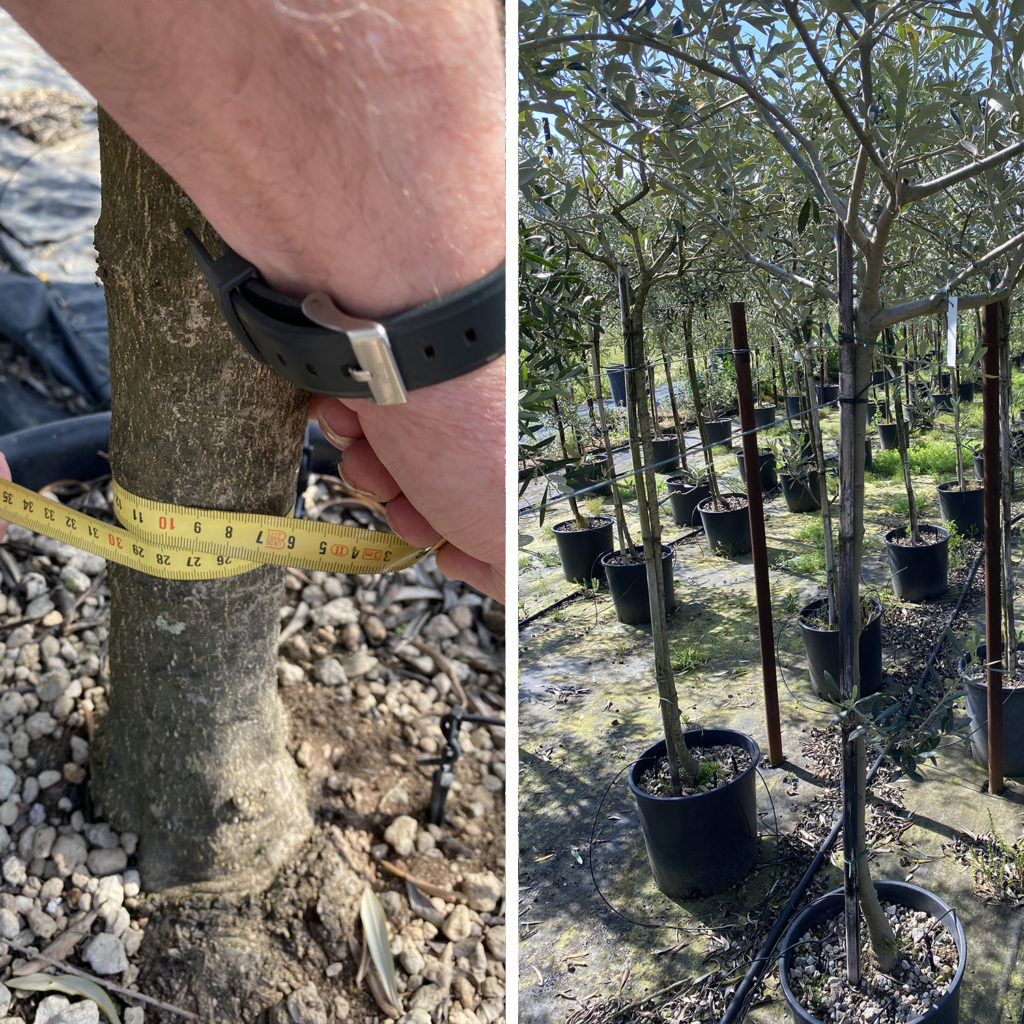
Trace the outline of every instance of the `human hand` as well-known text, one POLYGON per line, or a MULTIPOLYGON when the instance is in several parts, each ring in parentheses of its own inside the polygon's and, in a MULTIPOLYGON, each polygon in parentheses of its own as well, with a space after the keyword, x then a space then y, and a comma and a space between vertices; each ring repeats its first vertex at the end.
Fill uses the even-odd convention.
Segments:
POLYGON ((393 530, 413 545, 426 547, 443 538, 448 541, 436 554, 438 568, 449 577, 460 579, 499 600, 504 601, 504 466, 503 462, 504 386, 504 359, 499 359, 463 377, 409 393, 408 404, 382 407, 368 401, 314 397, 311 414, 317 418, 326 437, 343 452, 341 474, 348 484, 387 503, 387 518, 393 530))

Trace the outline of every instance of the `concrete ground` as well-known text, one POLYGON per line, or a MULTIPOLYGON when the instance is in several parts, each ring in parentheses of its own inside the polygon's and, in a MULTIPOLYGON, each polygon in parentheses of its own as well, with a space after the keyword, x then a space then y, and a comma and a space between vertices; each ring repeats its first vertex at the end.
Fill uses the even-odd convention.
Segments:
MULTIPOLYGON (((653 1019, 678 1019, 679 1010, 665 1004, 710 972, 716 972, 718 999, 684 1019, 715 1023, 747 964, 730 958, 729 950, 775 919, 797 876, 780 869, 779 854, 804 845, 807 818, 838 783, 808 752, 813 730, 825 730, 833 715, 812 693, 794 613, 817 591, 814 577, 772 570, 772 606, 778 658, 784 762, 775 769, 762 762, 758 792, 760 847, 758 862, 748 881, 712 899, 676 904, 655 889, 624 773, 630 764, 660 734, 649 629, 620 624, 605 593, 576 600, 540 616, 520 630, 520 1021, 526 1024, 566 1021, 581 1024, 617 1019, 611 1010, 646 1000, 653 1019)), ((987 773, 973 762, 967 744, 947 736, 920 783, 904 778, 875 792, 877 808, 902 824, 872 848, 872 877, 914 880, 953 905, 967 933, 968 961, 961 996, 961 1022, 1019 1024, 1024 1013, 1024 972, 1020 949, 1022 911, 982 902, 972 891, 970 868, 954 859, 950 845, 957 836, 993 830, 1010 844, 1024 832, 1024 783, 1012 780, 998 797, 982 792, 987 773)), ((701 539, 679 546, 674 565, 679 610, 670 618, 671 646, 684 717, 690 723, 743 729, 768 752, 750 556, 734 560, 712 556, 701 539)), ((869 489, 864 589, 880 596, 889 618, 905 615, 889 589, 880 537, 885 514, 905 491, 891 483, 874 481, 869 489)), ((552 539, 526 516, 520 530, 533 537, 523 573, 530 576, 521 618, 573 590, 541 556, 552 539)), ((779 499, 765 507, 770 562, 774 564, 814 545, 798 534, 812 517, 793 516, 779 499)), ((790 1021, 773 967, 747 1020, 762 1024, 790 1021)), ((835 850, 814 882, 815 894, 840 883, 835 850)), ((917 482, 925 518, 939 519, 932 481, 917 482)), ((884 663, 890 672, 908 653, 887 648, 884 663)), ((821 811, 818 833, 827 832, 835 816, 830 807, 821 811)), ((666 540, 688 532, 666 524, 666 540)), ((956 598, 946 598, 944 617, 956 598)))

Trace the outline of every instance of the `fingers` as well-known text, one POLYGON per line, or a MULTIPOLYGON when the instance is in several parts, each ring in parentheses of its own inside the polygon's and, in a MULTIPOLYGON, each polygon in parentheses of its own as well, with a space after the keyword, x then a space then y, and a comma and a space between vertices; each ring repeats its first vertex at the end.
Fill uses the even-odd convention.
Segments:
POLYGON ((341 451, 345 451, 353 439, 363 438, 363 431, 356 413, 333 398, 321 395, 315 395, 311 404, 310 417, 317 420, 327 440, 341 451))
POLYGON ((342 464, 339 470, 342 479, 356 489, 364 492, 383 502, 388 502, 397 497, 401 491, 388 470, 384 466, 367 441, 362 439, 352 440, 344 450, 342 464))
POLYGON ((501 566, 491 565, 474 558, 454 546, 447 544, 440 548, 435 556, 438 569, 449 578, 464 581, 478 590, 502 603, 505 601, 504 587, 504 574, 501 566))
POLYGON ((428 547, 438 542, 442 537, 413 506, 404 495, 400 495, 388 503, 386 511, 388 523, 393 531, 409 543, 417 547, 428 547))

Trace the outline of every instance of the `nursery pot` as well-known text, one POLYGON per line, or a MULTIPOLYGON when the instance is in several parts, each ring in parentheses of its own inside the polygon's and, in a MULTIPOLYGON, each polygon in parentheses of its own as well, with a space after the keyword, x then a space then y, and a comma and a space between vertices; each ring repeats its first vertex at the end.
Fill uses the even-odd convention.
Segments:
POLYGON ((961 401, 967 403, 973 402, 976 392, 976 383, 973 381, 965 381, 961 380, 959 384, 959 396, 961 401))
MULTIPOLYGON (((620 564, 608 562, 613 552, 601 555, 601 562, 619 622, 630 624, 640 624, 650 621, 650 605, 645 562, 620 564)), ((666 612, 672 611, 676 606, 673 573, 673 549, 663 544, 662 553, 663 583, 666 612)))
POLYGON ((565 578, 569 581, 586 585, 593 579, 604 580, 605 576, 601 563, 601 557, 614 549, 612 517, 602 516, 599 524, 580 530, 574 520, 563 521, 553 527, 558 552, 565 578))
POLYGON ((816 471, 809 470, 806 477, 800 478, 784 472, 779 474, 782 492, 789 512, 804 513, 817 510, 821 508, 819 479, 816 471))
POLYGON ((751 764, 743 773, 721 786, 708 792, 677 797, 652 796, 639 789, 638 782, 643 772, 665 755, 666 745, 664 739, 647 749, 630 769, 628 780, 636 803, 655 884, 663 894, 678 900, 718 893, 744 878, 757 859, 756 768, 760 754, 758 745, 751 737, 730 729, 699 729, 684 732, 683 739, 689 749, 727 744, 742 748, 751 755, 751 764))
POLYGON ((723 494, 723 497, 743 498, 743 505, 738 508, 724 508, 716 510, 714 506, 714 499, 710 496, 699 503, 698 507, 703 527, 712 551, 727 557, 749 553, 751 549, 749 518, 746 495, 730 494, 723 494))
POLYGON ((705 426, 710 447, 721 443, 727 448, 731 448, 731 443, 732 421, 727 418, 706 421, 705 426))
MULTIPOLYGON (((1003 772, 1006 776, 1017 777, 1024 776, 1024 686, 1014 687, 1003 686, 1002 690, 1003 772)), ((967 714, 970 720, 972 757, 979 766, 987 768, 988 758, 987 684, 984 674, 979 681, 968 677, 965 672, 972 660, 970 652, 964 652, 959 663, 959 670, 965 686, 967 714)), ((976 649, 975 655, 979 663, 985 664, 986 656, 986 644, 982 643, 976 649)), ((1017 647, 1018 652, 1024 652, 1024 642, 1017 647)))
POLYGON ((653 461, 653 467, 657 473, 663 474, 676 472, 679 468, 679 442, 676 436, 652 439, 653 461))
POLYGON ((606 474, 606 460, 596 461, 581 462, 578 466, 570 466, 566 468, 565 473, 566 482, 573 492, 586 492, 586 494, 608 496, 611 492, 611 486, 606 474))
POLYGON ((675 524, 681 526, 701 526, 701 521, 697 506, 699 502, 710 495, 710 486, 705 483, 693 485, 681 477, 670 477, 667 481, 670 503, 675 524))
POLYGON ((785 397, 787 416, 792 419, 798 418, 799 416, 807 411, 806 401, 802 395, 789 395, 785 397))
POLYGON ((838 400, 839 394, 839 385, 827 384, 829 385, 819 385, 816 386, 817 397, 819 405, 830 405, 838 400))
POLYGON ((885 370, 876 370, 871 372, 870 377, 870 384, 876 386, 883 385, 885 378, 885 370))
MULTIPOLYGON (((882 450, 886 450, 897 449, 897 426, 895 422, 890 423, 879 423, 877 427, 880 440, 880 445, 882 450)), ((909 425, 909 421, 905 421, 905 432, 909 425)))
MULTIPOLYGON (((758 451, 762 493, 774 490, 778 485, 778 477, 776 472, 775 455, 773 451, 758 451)), ((746 476, 744 455, 742 450, 738 450, 736 456, 741 479, 745 484, 747 480, 746 476)))
POLYGON ((867 407, 867 423, 872 423, 876 415, 878 406, 876 402, 872 400, 868 400, 866 403, 867 407))
POLYGON ((906 546, 895 542, 899 538, 908 536, 909 526, 899 527, 889 531, 884 538, 888 556, 893 588, 900 601, 918 602, 943 596, 948 589, 948 531, 940 527, 922 524, 920 528, 923 536, 934 538, 931 542, 916 546, 906 546))
POLYGON ((620 364, 605 366, 614 406, 626 406, 625 390, 624 365, 620 364))
MULTIPOLYGON (((815 619, 814 613, 826 607, 826 598, 819 598, 809 603, 800 611, 798 622, 804 642, 810 676, 818 697, 835 702, 836 696, 826 679, 827 672, 838 688, 841 668, 840 635, 838 631, 811 625, 804 621, 805 615, 815 619)), ((865 598, 872 608, 872 617, 860 633, 858 649, 861 678, 859 696, 867 696, 878 692, 882 686, 882 637, 881 632, 882 606, 875 598, 865 598)))
POLYGON ((755 428, 760 429, 767 428, 774 424, 776 415, 776 407, 773 405, 767 406, 755 407, 753 411, 754 415, 754 424, 755 428))
MULTIPOLYGON (((958 965, 945 993, 924 1014, 911 1018, 906 1024, 958 1024, 960 991, 966 963, 966 939, 960 919, 949 906, 929 891, 907 882, 882 880, 873 883, 882 903, 893 903, 910 909, 922 911, 941 924, 952 937, 958 953, 958 965)), ((820 1019, 811 1015, 798 1002, 790 984, 795 959, 800 953, 801 938, 812 928, 842 914, 844 905, 843 889, 831 891, 808 906, 795 917, 781 941, 780 978, 784 997, 796 1024, 821 1024, 820 1019)))
POLYGON ((984 536, 984 490, 980 488, 960 490, 956 480, 937 485, 940 509, 943 522, 953 524, 962 536, 984 536))
POLYGON ((942 391, 944 392, 932 392, 930 396, 933 407, 936 412, 951 412, 953 409, 953 397, 951 392, 942 391))

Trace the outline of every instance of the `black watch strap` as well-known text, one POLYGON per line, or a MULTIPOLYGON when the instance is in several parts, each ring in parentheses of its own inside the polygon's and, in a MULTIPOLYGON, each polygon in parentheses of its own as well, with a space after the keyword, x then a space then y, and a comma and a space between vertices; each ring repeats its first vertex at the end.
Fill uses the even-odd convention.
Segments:
POLYGON ((365 398, 384 405, 405 402, 407 391, 459 377, 497 358, 505 349, 505 288, 504 264, 480 280, 456 292, 377 322, 347 316, 326 293, 316 292, 299 301, 268 287, 254 266, 222 242, 222 256, 213 258, 192 231, 185 233, 224 316, 246 351, 303 390, 344 398, 365 398))

